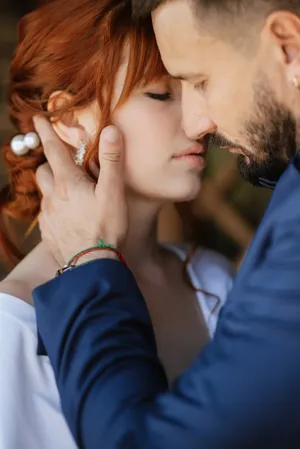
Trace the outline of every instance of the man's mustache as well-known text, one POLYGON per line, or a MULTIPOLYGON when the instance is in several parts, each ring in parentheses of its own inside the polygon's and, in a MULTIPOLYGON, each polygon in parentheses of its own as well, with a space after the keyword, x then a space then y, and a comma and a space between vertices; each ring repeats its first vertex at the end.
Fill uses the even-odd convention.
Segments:
POLYGON ((225 138, 220 134, 219 133, 215 133, 210 135, 209 142, 211 145, 219 147, 227 147, 231 148, 232 147, 236 148, 237 146, 236 144, 229 140, 225 138))
POLYGON ((234 142, 229 140, 218 133, 215 133, 210 135, 209 142, 210 145, 219 147, 220 148, 226 148, 231 149, 240 150, 242 156, 247 156, 251 158, 253 157, 246 148, 234 142))

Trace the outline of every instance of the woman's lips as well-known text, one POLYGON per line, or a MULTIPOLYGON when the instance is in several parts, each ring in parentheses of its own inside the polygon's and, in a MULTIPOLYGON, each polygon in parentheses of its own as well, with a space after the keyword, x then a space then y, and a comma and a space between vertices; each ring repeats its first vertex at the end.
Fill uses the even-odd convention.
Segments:
POLYGON ((199 144, 192 146, 180 153, 174 156, 175 158, 179 158, 192 155, 200 155, 204 156, 204 153, 205 155, 207 149, 204 144, 200 143, 199 144))
POLYGON ((176 157, 175 160, 179 161, 183 161, 189 164, 190 166, 195 167, 201 168, 201 169, 205 167, 205 159, 203 155, 199 154, 191 154, 183 156, 179 157, 176 157))
POLYGON ((205 164, 205 155, 206 151, 204 145, 196 145, 198 146, 191 147, 183 152, 173 157, 174 159, 178 161, 182 161, 189 164, 189 165, 193 167, 204 168, 205 164))

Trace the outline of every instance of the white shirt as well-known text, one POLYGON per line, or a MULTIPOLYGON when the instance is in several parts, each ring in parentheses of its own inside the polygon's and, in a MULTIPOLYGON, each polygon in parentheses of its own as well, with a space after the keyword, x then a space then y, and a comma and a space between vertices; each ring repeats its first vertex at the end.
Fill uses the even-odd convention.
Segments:
MULTIPOLYGON (((34 308, 16 297, 0 293, 0 449, 76 449, 76 445, 71 435, 64 418, 61 409, 59 396, 52 368, 48 358, 36 356, 37 342, 36 320, 34 308)), ((197 291, 197 297, 210 333, 212 338, 214 333, 220 309, 224 303, 231 287, 233 271, 228 261, 218 254, 200 249, 196 253, 188 267, 190 278, 195 286, 217 295, 220 299, 220 303, 215 310, 216 300, 197 291)), ((184 260, 187 250, 183 247, 167 245, 172 249, 184 260)))

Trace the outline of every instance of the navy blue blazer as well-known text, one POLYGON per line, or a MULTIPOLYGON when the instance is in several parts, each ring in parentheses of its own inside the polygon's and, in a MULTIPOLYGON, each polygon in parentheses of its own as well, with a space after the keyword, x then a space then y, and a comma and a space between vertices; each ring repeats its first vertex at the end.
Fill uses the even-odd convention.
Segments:
POLYGON ((152 327, 145 303, 131 272, 119 262, 112 260, 99 260, 77 268, 36 289, 34 295, 39 333, 53 366, 65 416, 79 448, 94 449, 300 449, 300 176, 295 159, 278 183, 267 211, 234 284, 233 290, 221 314, 215 337, 198 356, 194 363, 169 390, 164 373, 158 361, 152 327))

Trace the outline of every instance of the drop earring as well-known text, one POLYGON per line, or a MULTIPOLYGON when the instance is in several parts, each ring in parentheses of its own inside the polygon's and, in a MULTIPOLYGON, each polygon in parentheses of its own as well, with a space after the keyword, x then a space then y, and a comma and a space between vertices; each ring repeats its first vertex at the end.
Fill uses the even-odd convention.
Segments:
POLYGON ((82 140, 79 143, 79 147, 76 152, 75 155, 75 161, 76 165, 81 166, 83 165, 84 160, 86 152, 87 142, 86 142, 82 140))

